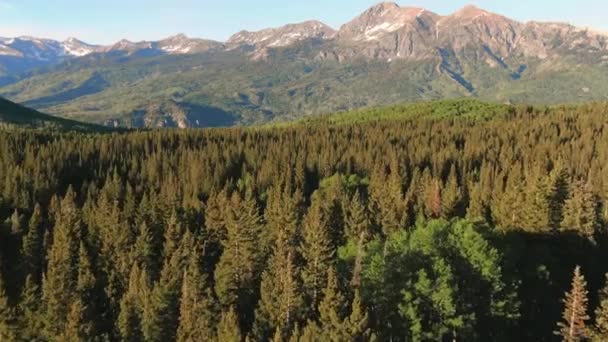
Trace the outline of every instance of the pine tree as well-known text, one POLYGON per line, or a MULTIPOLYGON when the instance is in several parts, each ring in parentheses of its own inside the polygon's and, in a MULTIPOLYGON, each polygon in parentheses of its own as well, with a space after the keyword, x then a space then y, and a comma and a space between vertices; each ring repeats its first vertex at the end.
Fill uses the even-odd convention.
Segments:
POLYGON ((304 327, 300 336, 298 340, 300 342, 313 342, 322 341, 322 332, 319 326, 315 321, 309 320, 304 327))
POLYGON ((143 269, 138 286, 139 297, 142 308, 141 330, 145 341, 164 341, 171 332, 167 330, 166 326, 173 322, 167 322, 167 317, 163 314, 167 312, 167 292, 162 289, 160 284, 156 282, 155 286, 149 282, 147 273, 143 269))
POLYGON ((107 181, 95 206, 93 222, 89 228, 90 233, 99 244, 97 256, 101 269, 105 275, 104 284, 104 289, 109 300, 109 313, 113 320, 118 315, 120 298, 125 289, 132 263, 130 259, 133 235, 127 222, 123 218, 119 202, 121 190, 120 183, 115 173, 114 179, 107 181))
POLYGON ((551 224, 552 226, 551 218, 552 214, 551 207, 551 194, 549 186, 546 179, 539 175, 537 178, 532 181, 527 192, 526 203, 521 224, 524 229, 531 232, 540 233, 550 233, 552 230, 551 224))
POLYGON ((134 263, 130 276, 128 289, 123 296, 120 302, 120 313, 116 322, 118 331, 122 341, 129 342, 136 342, 143 341, 143 337, 141 329, 142 312, 138 290, 138 286, 140 282, 140 271, 138 265, 134 263))
POLYGON ((277 186, 270 191, 266 208, 264 212, 264 217, 267 223, 266 234, 270 234, 264 240, 269 247, 275 242, 280 231, 284 231, 291 243, 295 242, 300 222, 300 207, 301 195, 299 191, 292 195, 287 188, 281 192, 281 188, 277 186))
POLYGON ((217 341, 228 342, 242 342, 242 337, 241 332, 239 326, 238 319, 234 309, 232 308, 222 314, 216 331, 217 341))
POLYGON ((205 207, 205 228, 213 241, 225 240, 226 230, 226 214, 229 207, 228 189, 224 187, 223 191, 211 193, 205 207))
POLYGON ((469 201, 467 210, 466 217, 473 220, 486 219, 487 215, 487 203, 484 202, 484 196, 482 192, 482 185, 476 182, 470 182, 468 186, 468 199, 469 201))
POLYGON ((569 184, 568 175, 565 169, 558 165, 550 174, 550 185, 549 189, 550 197, 550 224, 553 231, 558 231, 563 220, 564 213, 563 212, 565 203, 568 197, 568 190, 569 184))
POLYGON ((172 212, 164 234, 164 246, 163 255, 165 260, 169 260, 173 254, 177 251, 183 236, 186 231, 182 218, 175 209, 172 212))
POLYGON ((442 216, 442 211, 444 207, 442 195, 442 189, 440 180, 436 179, 431 179, 430 183, 426 184, 425 195, 425 205, 424 205, 426 217, 431 218, 438 218, 442 216))
POLYGON ((247 312, 254 304, 254 291, 257 282, 260 263, 258 240, 261 229, 261 221, 255 199, 250 192, 243 200, 238 193, 234 193, 231 199, 226 218, 226 238, 222 241, 223 251, 215 271, 215 290, 221 304, 225 307, 236 307, 238 313, 242 314, 241 318, 251 318, 247 312))
POLYGON ((80 299, 78 299, 70 304, 69 310, 65 325, 58 336, 56 337, 56 341, 61 342, 83 342, 90 341, 91 336, 89 330, 89 324, 84 317, 87 309, 80 299))
POLYGON ((598 342, 603 341, 608 341, 608 272, 605 276, 606 279, 604 287, 601 290, 599 294, 599 305, 595 312, 595 330, 593 336, 593 340, 598 342))
POLYGON ((370 233, 370 224, 367 211, 365 207, 361 202, 359 193, 356 193, 351 200, 350 205, 347 206, 345 219, 347 235, 351 241, 356 241, 357 247, 357 253, 355 259, 355 263, 351 280, 351 285, 356 288, 360 286, 364 252, 364 244, 370 233))
POLYGON ((359 342, 368 341, 372 338, 371 330, 369 328, 368 315, 361 303, 361 297, 359 291, 356 289, 352 302, 350 315, 344 322, 344 331, 347 341, 359 342))
POLYGON ((20 237, 23 232, 23 226, 22 222, 23 218, 20 214, 18 210, 16 208, 10 218, 11 230, 11 234, 15 236, 20 237))
POLYGON ((500 228, 507 230, 521 227, 525 211, 522 207, 525 202, 525 198, 526 192, 524 186, 525 178, 521 175, 521 166, 514 166, 505 173, 509 175, 503 192, 497 191, 493 192, 494 197, 491 206, 493 218, 500 228))
POLYGON ((371 177, 370 184, 370 208, 375 218, 374 222, 380 226, 384 235, 386 236, 402 228, 408 220, 406 208, 406 203, 403 191, 403 180, 398 163, 392 159, 390 166, 390 174, 387 176, 383 166, 375 169, 371 177))
POLYGON ((43 250, 42 249, 42 233, 41 229, 42 219, 42 211, 40 205, 36 204, 28 225, 28 229, 26 234, 23 239, 22 244, 21 253, 24 259, 24 266, 26 274, 34 276, 34 280, 39 280, 39 275, 41 271, 42 267, 43 250))
POLYGON ((313 197, 313 201, 304 220, 302 232, 303 236, 299 249, 301 255, 305 263, 302 272, 303 287, 306 293, 311 315, 315 317, 315 312, 321 298, 321 295, 327 281, 327 271, 333 263, 334 250, 329 235, 326 217, 317 199, 313 197))
POLYGON ((14 308, 11 307, 8 301, 8 297, 5 291, 4 282, 0 273, 0 341, 14 341, 16 337, 16 330, 15 313, 14 308))
POLYGON ((194 341, 211 341, 215 336, 215 331, 217 310, 212 293, 205 275, 200 268, 200 261, 197 253, 192 253, 188 267, 183 279, 180 305, 179 324, 177 332, 177 341, 185 342, 194 341))
POLYGON ((179 323, 179 297, 183 279, 183 273, 188 263, 188 256, 199 253, 199 251, 190 232, 187 229, 176 249, 170 254, 166 255, 164 264, 159 281, 154 288, 152 301, 154 318, 152 320, 157 322, 160 334, 159 337, 162 340, 174 340, 176 336, 179 323))
POLYGON ((458 208, 462 199, 462 192, 460 188, 458 183, 458 179, 456 170, 456 166, 452 164, 448 178, 446 183, 442 190, 441 197, 442 201, 441 202, 442 207, 441 212, 442 217, 447 219, 452 218, 460 214, 458 211, 458 208))
POLYGON ((332 266, 330 267, 328 273, 326 286, 323 292, 323 299, 319 305, 319 321, 321 330, 322 340, 331 341, 346 341, 346 329, 343 316, 346 309, 346 301, 340 290, 336 273, 332 266))
POLYGON ((81 226, 80 214, 75 203, 75 193, 70 190, 61 202, 59 211, 56 215, 52 246, 49 253, 47 271, 44 278, 42 289, 47 333, 51 336, 56 336, 63 328, 70 310, 71 299, 77 288, 78 275, 79 245, 81 226))
POLYGON ((295 264, 295 253, 294 248, 290 246, 287 231, 279 231, 273 255, 270 260, 269 266, 263 274, 260 290, 261 296, 258 308, 256 311, 256 321, 255 328, 258 339, 263 340, 268 339, 273 331, 278 332, 284 337, 288 336, 293 325, 298 319, 298 314, 302 303, 302 299, 300 295, 300 285, 298 271, 295 264))
POLYGON ((40 318, 40 290, 34 281, 32 275, 28 275, 21 295, 18 308, 19 316, 19 340, 30 341, 38 340, 42 339, 41 332, 43 328, 43 323, 40 318))
POLYGON ((85 340, 90 340, 92 337, 97 335, 94 324, 98 316, 95 305, 96 297, 95 291, 96 285, 96 280, 93 274, 92 265, 88 252, 84 244, 81 241, 79 249, 79 257, 78 274, 76 288, 78 298, 76 299, 76 303, 71 304, 77 306, 72 310, 79 310, 79 331, 85 340))
POLYGON ((154 236, 147 223, 144 221, 139 226, 139 231, 133 247, 133 254, 132 259, 140 268, 144 268, 157 275, 158 270, 158 254, 156 249, 154 236))
POLYGON ((563 341, 569 342, 582 341, 588 337, 588 330, 586 322, 590 318, 587 314, 587 295, 588 293, 586 288, 587 284, 582 274, 579 266, 577 266, 574 272, 571 290, 565 294, 564 303, 563 320, 557 324, 559 329, 555 334, 561 336, 563 341))
POLYGON ((358 240, 362 232, 368 234, 370 227, 369 214, 364 204, 361 199, 361 195, 357 192, 352 198, 348 206, 346 206, 345 221, 345 229, 347 238, 351 240, 358 240))
POLYGON ((561 224, 561 230, 574 232, 593 241, 595 233, 599 226, 598 202, 588 184, 577 182, 573 184, 570 196, 566 202, 564 208, 564 218, 561 224))

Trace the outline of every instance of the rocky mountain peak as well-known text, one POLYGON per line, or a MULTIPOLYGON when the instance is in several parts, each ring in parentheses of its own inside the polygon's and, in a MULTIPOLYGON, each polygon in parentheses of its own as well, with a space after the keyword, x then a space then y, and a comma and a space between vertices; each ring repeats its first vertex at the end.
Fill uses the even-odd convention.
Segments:
POLYGON ((161 40, 160 42, 182 42, 189 41, 190 39, 188 36, 182 33, 180 33, 175 35, 174 35, 161 40))
POLYGON ((201 52, 220 47, 223 44, 213 41, 201 39, 190 38, 184 34, 178 34, 156 42, 156 47, 165 52, 171 54, 183 54, 201 52))
POLYGON ((410 24, 418 22, 422 25, 426 25, 425 21, 431 22, 439 18, 438 15, 423 8, 415 7, 401 7, 395 3, 385 2, 372 7, 356 18, 341 27, 337 36, 343 40, 362 41, 374 41, 382 39, 386 35, 397 31, 410 24))
POLYGON ((101 52, 102 48, 101 47, 88 44, 73 37, 71 37, 62 42, 61 44, 67 55, 77 56, 78 57, 87 55, 96 52, 101 52))
POLYGON ((491 13, 476 6, 471 4, 465 6, 459 10, 454 13, 453 16, 464 18, 474 18, 484 16, 492 15, 491 13))
POLYGON ((254 32, 242 31, 234 35, 228 40, 228 44, 235 45, 246 45, 255 46, 257 49, 271 47, 281 47, 290 45, 299 41, 310 39, 327 39, 332 38, 335 34, 335 30, 322 22, 316 21, 307 21, 300 23, 287 25, 277 28, 269 28, 254 32))
POLYGON ((393 2, 382 2, 371 7, 366 11, 364 12, 364 16, 365 14, 372 15, 378 15, 382 16, 387 14, 392 11, 399 11, 401 8, 397 3, 393 2))

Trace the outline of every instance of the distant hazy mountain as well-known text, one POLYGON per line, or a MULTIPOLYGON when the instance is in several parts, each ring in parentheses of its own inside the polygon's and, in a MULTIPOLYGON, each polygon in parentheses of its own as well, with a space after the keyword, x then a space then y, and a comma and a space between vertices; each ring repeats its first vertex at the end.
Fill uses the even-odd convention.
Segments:
POLYGON ((398 102, 468 96, 503 102, 553 103, 608 99, 608 36, 562 23, 519 22, 469 5, 452 14, 443 16, 422 8, 401 7, 394 3, 381 3, 371 8, 336 30, 318 21, 310 21, 254 32, 240 31, 224 43, 192 38, 180 35, 153 42, 132 42, 124 40, 110 46, 90 45, 72 38, 63 42, 25 37, 0 39, 0 95, 53 114, 111 125, 158 127, 199 127, 254 123, 398 102))

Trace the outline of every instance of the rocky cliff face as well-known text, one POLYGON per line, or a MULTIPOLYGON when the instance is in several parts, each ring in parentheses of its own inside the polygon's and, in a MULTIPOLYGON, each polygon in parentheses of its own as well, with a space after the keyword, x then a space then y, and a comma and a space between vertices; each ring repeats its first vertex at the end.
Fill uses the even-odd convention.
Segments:
POLYGON ((420 60, 434 57, 441 58, 446 54, 458 54, 467 50, 477 55, 482 59, 487 59, 490 64, 500 63, 501 60, 518 55, 543 59, 556 54, 581 51, 581 49, 606 50, 606 36, 564 24, 530 22, 522 23, 484 10, 473 6, 467 6, 450 15, 442 16, 422 8, 401 7, 393 3, 382 3, 371 8, 358 17, 341 27, 335 39, 338 44, 333 50, 324 52, 326 56, 353 57, 420 60))

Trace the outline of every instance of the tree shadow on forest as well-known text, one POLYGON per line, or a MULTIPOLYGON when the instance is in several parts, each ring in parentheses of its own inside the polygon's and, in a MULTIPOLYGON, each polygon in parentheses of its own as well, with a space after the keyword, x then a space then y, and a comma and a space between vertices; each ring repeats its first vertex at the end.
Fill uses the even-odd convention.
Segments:
POLYGON ((504 254, 504 274, 513 280, 519 282, 518 297, 520 301, 519 341, 559 341, 559 337, 553 334, 561 317, 563 305, 564 292, 569 291, 573 272, 576 265, 580 265, 588 284, 589 298, 588 312, 591 317, 598 303, 597 294, 598 290, 603 286, 604 276, 608 271, 608 241, 604 235, 595 242, 575 234, 566 233, 554 234, 540 234, 514 231, 502 235, 498 238, 497 245, 504 254))

